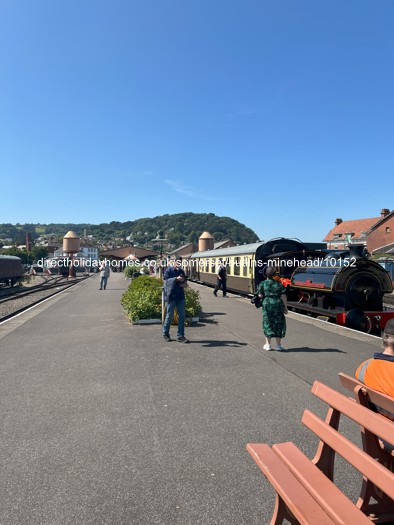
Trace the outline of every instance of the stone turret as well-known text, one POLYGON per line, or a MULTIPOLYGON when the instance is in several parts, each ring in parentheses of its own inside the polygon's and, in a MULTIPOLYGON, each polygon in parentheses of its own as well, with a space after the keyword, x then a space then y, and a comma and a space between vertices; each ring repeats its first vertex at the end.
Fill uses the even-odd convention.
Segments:
POLYGON ((198 245, 198 251, 203 251, 212 250, 214 247, 214 239, 212 235, 208 232, 203 232, 199 238, 198 245))

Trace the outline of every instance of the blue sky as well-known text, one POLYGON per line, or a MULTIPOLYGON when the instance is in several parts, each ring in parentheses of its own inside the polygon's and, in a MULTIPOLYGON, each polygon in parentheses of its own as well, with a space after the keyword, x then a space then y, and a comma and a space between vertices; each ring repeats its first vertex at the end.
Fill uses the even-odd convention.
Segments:
POLYGON ((20 223, 83 222, 95 224, 184 212, 209 213, 233 218, 253 229, 262 240, 284 235, 307 241, 321 241, 338 217, 347 220, 379 216, 381 208, 393 209, 394 127, 394 4, 393 0, 237 0, 0 0, 0 165, 1 187, 0 222, 20 223))

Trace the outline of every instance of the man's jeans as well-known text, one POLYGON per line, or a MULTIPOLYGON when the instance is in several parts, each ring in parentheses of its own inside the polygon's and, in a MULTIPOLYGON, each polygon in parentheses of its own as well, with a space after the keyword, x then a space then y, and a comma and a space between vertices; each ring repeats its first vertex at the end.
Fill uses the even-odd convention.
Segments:
POLYGON ((173 317, 175 308, 177 309, 178 315, 178 326, 177 337, 181 337, 184 336, 185 311, 185 298, 180 300, 172 301, 166 303, 166 315, 163 326, 163 334, 169 334, 170 327, 173 317))
POLYGON ((100 289, 104 288, 105 289, 106 289, 107 281, 107 277, 103 276, 104 277, 100 277, 100 289))

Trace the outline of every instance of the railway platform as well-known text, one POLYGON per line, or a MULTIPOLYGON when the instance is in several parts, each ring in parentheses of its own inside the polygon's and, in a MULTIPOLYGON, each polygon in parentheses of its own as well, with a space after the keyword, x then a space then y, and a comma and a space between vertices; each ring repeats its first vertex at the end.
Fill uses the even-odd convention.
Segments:
MULTIPOLYGON (((311 458, 317 445, 299 423, 305 407, 323 415, 326 409, 310 396, 310 387, 316 378, 341 391, 337 374, 341 371, 351 375, 360 362, 380 349, 380 339, 292 313, 287 316, 287 335, 283 342, 286 352, 264 351, 260 312, 248 300, 230 293, 228 299, 214 296, 210 288, 191 283, 200 293, 203 312, 199 322, 186 329, 189 345, 163 341, 160 325, 132 325, 123 313, 120 300, 128 284, 122 274, 111 273, 106 290, 99 291, 99 276, 95 275, 47 301, 0 325, 0 396, 2 423, 0 431, 0 459, 2 466, 0 481, 0 524, 15 525, 258 525, 269 524, 275 494, 245 450, 248 442, 271 443, 293 441, 311 458)), ((344 470, 338 482, 349 496, 358 495, 359 484, 344 470)))

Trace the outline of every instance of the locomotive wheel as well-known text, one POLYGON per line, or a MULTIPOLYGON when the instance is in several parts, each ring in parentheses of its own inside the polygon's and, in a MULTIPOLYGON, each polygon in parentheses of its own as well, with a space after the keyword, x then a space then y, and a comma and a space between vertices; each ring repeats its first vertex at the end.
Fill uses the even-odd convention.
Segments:
POLYGON ((357 308, 364 308, 368 310, 372 310, 379 309, 378 305, 380 304, 382 294, 379 284, 374 276, 363 274, 355 276, 350 282, 348 288, 348 292, 351 303, 353 305, 357 308))
POLYGON ((345 326, 349 328, 367 333, 369 333, 371 329, 371 323, 369 318, 365 315, 363 310, 359 309, 352 309, 347 313, 345 321, 345 326))

